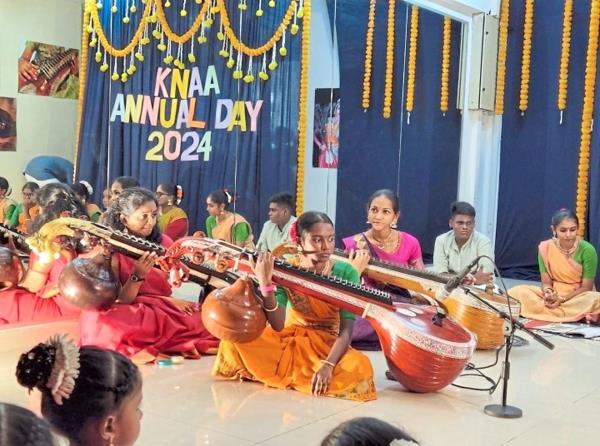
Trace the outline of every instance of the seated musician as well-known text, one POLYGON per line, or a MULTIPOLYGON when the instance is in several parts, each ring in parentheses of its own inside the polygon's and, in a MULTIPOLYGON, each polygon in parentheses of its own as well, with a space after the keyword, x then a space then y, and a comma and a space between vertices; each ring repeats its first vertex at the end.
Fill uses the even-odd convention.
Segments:
POLYGON ((22 193, 23 201, 14 208, 10 216, 8 216, 7 225, 24 234, 30 234, 31 232, 33 222, 40 211, 40 207, 37 202, 36 193, 39 189, 39 186, 33 182, 26 182, 22 189, 22 193))
MULTIPOLYGON (((387 189, 377 190, 370 198, 367 207, 367 223, 371 225, 370 230, 342 239, 345 250, 350 253, 350 260, 357 270, 362 274, 370 259, 381 260, 403 266, 408 266, 421 271, 424 267, 419 241, 409 233, 397 230, 397 222, 400 217, 399 200, 395 193, 387 189)), ((380 349, 378 339, 371 325, 364 318, 357 318, 354 326, 353 341, 353 346, 360 349, 371 350, 376 350, 380 349)), ((398 301, 410 301, 411 297, 406 290, 399 288, 392 289, 384 284, 378 284, 363 275, 362 280, 366 285, 379 288, 385 288, 393 293, 398 301)))
POLYGON ((11 189, 9 183, 6 178, 0 176, 0 224, 4 224, 5 222, 12 213, 16 205, 13 200, 8 197, 11 193, 11 189))
POLYGON ((110 200, 109 204, 116 200, 121 192, 126 189, 136 187, 140 187, 140 183, 138 179, 134 177, 130 176, 122 176, 116 178, 112 183, 110 187, 110 200))
POLYGON ((520 301, 522 315, 529 318, 554 322, 566 322, 577 321, 587 316, 588 322, 598 322, 600 315, 600 293, 594 290, 594 282, 597 270, 598 259, 595 248, 588 242, 578 237, 578 218, 571 210, 561 209, 553 215, 551 227, 553 238, 540 243, 538 250, 538 260, 542 286, 519 285, 510 289, 508 294, 520 301))
MULTIPOLYGON (((493 259, 494 255, 492 251, 490 239, 475 230, 475 220, 476 212, 473 206, 468 203, 456 201, 451 206, 451 213, 449 224, 451 230, 438 236, 435 240, 432 271, 439 273, 457 274, 477 257, 485 255, 493 259)), ((478 262, 480 266, 470 279, 476 285, 485 285, 493 280, 493 264, 487 259, 482 259, 478 262)))
MULTIPOLYGON (((199 309, 196 304, 171 297, 172 290, 167 274, 154 267, 157 256, 156 252, 146 251, 137 261, 121 253, 105 253, 110 259, 112 268, 122 287, 116 302, 107 309, 87 310, 81 312, 81 343, 114 350, 127 356, 140 363, 150 362, 163 354, 179 354, 189 358, 199 358, 201 354, 213 352, 219 341, 209 334, 203 326, 199 309)), ((111 204, 106 216, 106 225, 112 228, 156 244, 160 243, 166 247, 172 244, 170 238, 161 234, 157 224, 158 208, 155 196, 151 191, 137 187, 131 187, 120 192, 111 204)))
POLYGON ((93 193, 93 187, 86 181, 79 181, 81 182, 74 183, 71 187, 79 199, 84 203, 89 220, 93 222, 99 222, 102 212, 98 205, 97 205, 91 201, 91 197, 93 193))
MULTIPOLYGON (((354 319, 351 313, 341 310, 332 305, 300 293, 277 288, 272 284, 273 260, 271 253, 263 252, 259 256, 255 268, 264 302, 264 310, 270 324, 258 339, 248 343, 221 342, 212 373, 215 377, 235 380, 241 378, 262 382, 269 386, 282 389, 293 389, 316 396, 328 396, 360 401, 372 400, 376 397, 371 363, 366 356, 350 347, 354 319)), ((300 249, 297 261, 300 266, 315 272, 331 275, 355 283, 359 280, 357 271, 347 262, 332 262, 330 258, 334 248, 334 229, 332 221, 326 214, 318 212, 306 212, 292 225, 291 236, 300 249)))
MULTIPOLYGON (((32 252, 30 256, 29 269, 18 287, 5 290, 0 292, 0 324, 21 322, 46 321, 68 316, 75 316, 79 315, 79 309, 67 302, 58 290, 58 279, 64 267, 77 255, 73 243, 69 241, 61 244, 60 256, 56 259, 46 259, 32 252)), ((37 194, 41 211, 39 215, 34 222, 32 229, 36 231, 46 223, 62 216, 67 216, 85 218, 86 214, 82 204, 68 186, 62 184, 54 183, 42 187, 37 194)))
POLYGON ((230 206, 234 203, 236 197, 226 189, 214 191, 208 195, 206 200, 208 216, 206 220, 206 235, 210 238, 221 240, 234 244, 241 247, 253 247, 253 235, 251 226, 243 216, 230 210, 230 206))
POLYGON ((293 213, 293 198, 291 194, 287 193, 278 193, 271 197, 268 204, 269 208, 268 212, 269 220, 265 222, 257 243, 257 247, 262 250, 274 251, 272 250, 281 244, 289 241, 289 233, 290 227, 296 219, 293 213))
POLYGON ((189 225, 188 217, 185 211, 179 206, 183 197, 183 188, 179 185, 167 183, 162 183, 157 188, 155 192, 160 212, 158 223, 160 230, 174 241, 178 240, 188 235, 189 225))

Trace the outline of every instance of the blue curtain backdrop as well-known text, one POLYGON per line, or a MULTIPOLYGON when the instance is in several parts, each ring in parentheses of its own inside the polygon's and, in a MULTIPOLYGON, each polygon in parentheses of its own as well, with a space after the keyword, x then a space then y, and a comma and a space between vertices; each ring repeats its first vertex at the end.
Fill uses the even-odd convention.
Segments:
MULTIPOLYGON (((519 110, 519 97, 524 7, 523 2, 511 2, 505 98, 505 109, 502 121, 501 161, 496 246, 496 256, 501 269, 510 277, 533 279, 539 278, 537 266, 537 244, 551 236, 550 227, 551 216, 558 208, 575 208, 577 173, 585 68, 590 2, 574 2, 567 108, 560 126, 557 105, 558 77, 562 36, 563 0, 550 0, 535 4, 529 99, 529 106, 523 117, 519 110)), ((592 242, 599 241, 600 208, 598 204, 598 138, 594 136, 592 147, 592 174, 589 222, 592 242)))
MULTIPOLYGON (((212 129, 212 150, 209 161, 205 162, 201 153, 199 161, 145 161, 145 153, 155 144, 147 139, 154 130, 168 130, 153 126, 118 122, 108 123, 117 93, 154 95, 157 66, 166 66, 162 60, 165 55, 156 49, 157 41, 150 35, 151 43, 144 47, 145 62, 136 64, 138 72, 126 83, 109 79, 116 61, 110 60, 110 70, 103 74, 94 60, 95 48, 89 50, 88 76, 77 166, 77 179, 88 181, 95 187, 97 201, 108 182, 121 175, 131 175, 139 178, 142 185, 153 190, 162 182, 179 183, 184 189, 185 195, 181 206, 188 212, 192 229, 204 227, 206 197, 211 191, 225 187, 237 192, 236 210, 244 215, 253 225, 255 232, 266 217, 267 200, 271 194, 284 190, 293 191, 295 187, 301 32, 292 38, 288 32, 286 40, 287 56, 283 59, 277 56, 279 64, 266 83, 258 79, 258 71, 262 58, 254 60, 254 82, 250 84, 234 80, 222 57, 217 54, 223 43, 216 38, 219 21, 218 14, 211 30, 207 30, 208 43, 201 45, 194 41, 194 51, 203 83, 207 66, 215 65, 221 94, 197 97, 196 117, 207 121, 207 131, 214 125, 217 99, 249 101, 264 100, 256 132, 242 132, 235 126, 231 132, 212 129)), ((266 7, 264 17, 256 19, 251 1, 243 19, 242 40, 250 46, 261 46, 275 31, 289 5, 289 1, 278 1, 275 8, 266 7)), ((141 16, 142 3, 128 26, 121 22, 122 13, 110 15, 110 1, 105 0, 100 13, 104 28, 113 46, 121 48, 130 41, 141 16)), ((165 11, 174 33, 183 34, 190 26, 200 9, 195 2, 187 2, 188 15, 183 19, 179 14, 182 2, 177 0, 165 11)), ((233 29, 239 30, 238 0, 228 0, 227 5, 233 29)), ((184 58, 190 50, 189 42, 184 45, 184 58)), ((125 0, 117 2, 121 12, 126 4, 125 0)), ((118 59, 117 69, 122 73, 122 59, 118 59)), ((248 61, 244 57, 244 75, 248 61)), ((193 66, 186 60, 186 68, 193 66)))
MULTIPOLYGON (((400 196, 402 216, 398 227, 419 238, 426 260, 431 258, 435 237, 448 230, 449 204, 456 199, 461 125, 460 111, 456 109, 457 81, 459 69, 460 24, 453 21, 450 78, 449 109, 445 116, 439 111, 443 17, 422 9, 420 17, 414 109, 408 126, 403 108, 405 49, 408 53, 407 16, 410 23, 410 6, 403 2, 396 3, 394 81, 392 115, 389 120, 382 117, 387 27, 388 1, 377 1, 374 39, 371 108, 365 113, 361 106, 366 31, 369 1, 353 0, 338 4, 337 28, 340 59, 341 104, 340 149, 336 222, 338 235, 342 237, 365 230, 367 198, 377 189, 388 188, 397 192, 400 196)), ((330 16, 333 9, 333 1, 328 2, 330 16)))

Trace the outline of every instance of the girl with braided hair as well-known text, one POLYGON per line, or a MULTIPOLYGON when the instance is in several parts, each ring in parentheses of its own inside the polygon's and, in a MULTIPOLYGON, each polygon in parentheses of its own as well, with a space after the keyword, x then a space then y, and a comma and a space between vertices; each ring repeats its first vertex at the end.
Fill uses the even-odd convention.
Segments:
POLYGON ((53 446, 57 445, 48 423, 29 410, 12 404, 4 403, 0 403, 0 445, 39 446, 53 446))
MULTIPOLYGON (((81 313, 81 342, 115 350, 133 359, 137 363, 153 362, 159 355, 174 354, 197 359, 204 353, 215 350, 219 343, 203 326, 198 305, 171 297, 172 289, 166 273, 154 267, 158 255, 148 250, 137 261, 119 253, 108 253, 112 268, 122 287, 116 302, 109 309, 86 310, 81 313)), ((106 224, 111 228, 168 247, 172 244, 172 240, 160 232, 157 224, 158 206, 155 196, 151 191, 141 188, 133 187, 122 191, 111 204, 106 216, 106 224)))
MULTIPOLYGON (((64 239, 61 243, 61 250, 58 258, 42 258, 32 251, 30 255, 29 268, 19 286, 8 290, 0 291, 0 324, 20 322, 39 322, 52 320, 62 317, 75 317, 79 315, 80 310, 66 301, 58 291, 58 279, 65 266, 78 255, 72 240, 64 239)), ((40 213, 33 222, 32 229, 37 232, 45 223, 60 217, 86 218, 86 213, 83 205, 68 186, 58 183, 52 183, 41 188, 38 192, 38 200, 40 208, 40 213)))
POLYGON ((126 357, 116 352, 89 346, 78 347, 64 336, 60 335, 51 338, 21 355, 16 370, 16 376, 19 384, 31 390, 38 389, 41 393, 41 413, 56 431, 67 438, 72 446, 97 446, 101 445, 122 446, 132 446, 139 436, 142 413, 140 407, 142 399, 142 379, 138 368, 126 357))

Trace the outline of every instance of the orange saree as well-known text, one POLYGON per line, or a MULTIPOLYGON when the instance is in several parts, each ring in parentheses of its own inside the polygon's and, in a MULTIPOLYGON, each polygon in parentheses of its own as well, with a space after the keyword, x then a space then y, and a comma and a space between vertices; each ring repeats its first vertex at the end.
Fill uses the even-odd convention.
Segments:
MULTIPOLYGON (((600 314, 600 293, 593 291, 587 291, 579 294, 556 307, 551 309, 545 306, 543 294, 541 287, 526 285, 520 285, 510 289, 509 294, 521 302, 521 314, 526 317, 539 320, 554 322, 568 322, 577 321, 584 318, 586 314, 600 314)), ((582 282, 583 274, 583 266, 568 255, 564 255, 552 241, 548 240, 540 243, 539 248, 539 254, 543 261, 547 271, 553 282, 553 287, 559 296, 565 296, 579 288, 582 282)))
MULTIPOLYGON (((322 365, 320 361, 326 358, 339 333, 340 325, 340 309, 319 300, 285 290, 289 301, 285 327, 280 333, 268 326, 258 340, 243 344, 221 341, 212 374, 216 377, 226 379, 245 379, 262 382, 268 386, 283 389, 294 389, 307 394, 311 394, 311 380, 314 374, 322 365)), ((362 401, 368 401, 376 398, 372 367, 370 361, 364 354, 349 347, 334 369, 330 386, 326 396, 362 401)))

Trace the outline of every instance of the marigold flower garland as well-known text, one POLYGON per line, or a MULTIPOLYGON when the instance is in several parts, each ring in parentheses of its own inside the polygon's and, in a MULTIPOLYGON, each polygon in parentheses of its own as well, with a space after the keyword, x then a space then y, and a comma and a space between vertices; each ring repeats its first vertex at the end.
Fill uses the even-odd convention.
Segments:
POLYGON ((370 107, 370 94, 372 70, 373 46, 374 31, 375 23, 375 16, 376 0, 370 0, 368 16, 366 37, 365 54, 365 62, 363 80, 362 106, 365 111, 370 107))
POLYGON ((396 0, 389 0, 388 7, 388 19, 387 36, 386 59, 384 94, 383 115, 384 119, 389 119, 391 115, 392 92, 393 88, 393 75, 394 53, 395 31, 395 14, 396 0))
POLYGON ((510 8, 510 0, 502 0, 500 17, 498 50, 497 67, 495 110, 496 115, 502 115, 504 111, 504 101, 505 81, 508 37, 509 16, 510 8))
POLYGON ((563 112, 566 108, 567 103, 568 81, 568 72, 570 56, 570 51, 572 22, 573 0, 565 0, 563 18, 563 27, 561 53, 559 77, 558 94, 557 104, 560 111, 560 125, 563 121, 563 112))
POLYGON ((521 74, 520 97, 519 108, 522 114, 528 109, 528 97, 530 77, 530 66, 532 42, 533 21, 534 9, 534 0, 526 0, 525 6, 524 23, 524 30, 522 56, 521 74))
POLYGON ((410 39, 409 37, 410 44, 408 62, 407 85, 406 103, 407 117, 407 123, 410 124, 410 115, 413 110, 414 106, 415 77, 416 73, 417 46, 418 42, 419 9, 417 6, 413 5, 411 8, 410 39))
POLYGON ((451 51, 451 31, 452 21, 450 17, 446 16, 445 15, 443 25, 443 34, 441 79, 440 86, 440 109, 444 116, 448 110, 449 86, 450 53, 451 51))
POLYGON ((311 6, 311 0, 304 0, 303 12, 302 15, 303 21, 301 47, 301 63, 300 86, 298 142, 297 159, 297 174, 296 215, 300 215, 303 211, 304 205, 304 170, 305 156, 307 113, 308 83, 309 65, 310 36, 311 6))
MULTIPOLYGON (((77 116, 76 139, 73 164, 74 165, 72 181, 75 182, 77 173, 78 159, 78 150, 80 138, 80 132, 84 106, 85 93, 85 89, 87 78, 88 46, 89 38, 89 32, 87 26, 83 26, 80 57, 79 64, 79 95, 77 116)), ((91 10, 89 4, 85 4, 82 24, 89 23, 91 10)))
POLYGON ((591 0, 591 5, 588 38, 588 44, 586 56, 586 65, 584 87, 584 96, 581 129, 578 172, 576 204, 576 214, 579 220, 578 232, 581 237, 585 234, 585 228, 588 196, 589 180, 590 144, 591 144, 592 122, 595 97, 595 88, 597 57, 599 33, 600 17, 600 0, 591 0))

